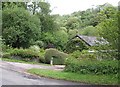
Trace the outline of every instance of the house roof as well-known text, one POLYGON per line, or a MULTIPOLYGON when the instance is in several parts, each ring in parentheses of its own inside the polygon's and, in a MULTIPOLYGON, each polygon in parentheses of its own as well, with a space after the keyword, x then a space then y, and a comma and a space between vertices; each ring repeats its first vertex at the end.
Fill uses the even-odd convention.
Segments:
POLYGON ((102 45, 108 44, 110 42, 107 41, 102 37, 88 36, 81 35, 77 35, 74 37, 73 38, 77 37, 81 39, 83 41, 88 45, 91 46, 95 46, 99 44, 102 45))

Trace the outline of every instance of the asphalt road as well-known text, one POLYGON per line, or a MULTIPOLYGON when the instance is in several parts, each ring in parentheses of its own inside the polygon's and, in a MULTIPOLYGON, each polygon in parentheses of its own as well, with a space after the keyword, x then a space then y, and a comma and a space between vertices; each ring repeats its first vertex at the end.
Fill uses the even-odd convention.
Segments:
POLYGON ((3 86, 4 85, 83 85, 81 83, 66 81, 62 80, 58 80, 41 77, 38 77, 23 73, 17 72, 13 70, 12 71, 9 67, 5 66, 4 68, 2 67, 0 67, 1 70, 2 68, 2 72, 1 71, 0 74, 2 73, 2 77, 1 75, 0 76, 0 78, 2 78, 2 81, 1 80, 0 83, 1 81, 3 86))

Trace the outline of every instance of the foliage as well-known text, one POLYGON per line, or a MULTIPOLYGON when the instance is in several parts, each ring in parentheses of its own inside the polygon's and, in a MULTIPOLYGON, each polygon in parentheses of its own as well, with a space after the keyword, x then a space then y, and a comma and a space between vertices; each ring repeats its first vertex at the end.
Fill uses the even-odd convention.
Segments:
POLYGON ((2 58, 11 58, 11 54, 9 53, 3 53, 2 58))
MULTIPOLYGON (((64 49, 64 46, 67 43, 68 40, 68 34, 64 30, 58 30, 59 31, 53 32, 53 34, 48 32, 43 34, 43 36, 42 39, 44 43, 44 48, 47 48, 47 46, 49 46, 50 44, 53 44, 53 46, 52 47, 56 47, 57 49, 62 50, 64 49)), ((49 48, 49 47, 48 48, 49 48)), ((50 47, 51 48, 51 47, 50 47)))
POLYGON ((69 41, 66 45, 66 52, 71 53, 77 50, 82 51, 84 49, 88 49, 88 47, 82 40, 78 39, 73 39, 69 41))
POLYGON ((97 27, 99 30, 99 32, 100 36, 101 36, 106 39, 113 48, 116 49, 118 48, 118 34, 119 30, 117 26, 118 26, 118 24, 117 19, 109 19, 99 24, 97 27))
POLYGON ((3 20, 2 27, 3 28, 2 31, 3 39, 5 40, 5 44, 8 45, 9 45, 15 48, 17 47, 18 48, 22 47, 25 48, 29 47, 32 43, 40 37, 40 22, 37 16, 31 15, 30 15, 28 11, 23 8, 19 7, 15 5, 12 5, 14 6, 7 8, 9 7, 6 7, 3 9, 2 16, 3 14, 2 19, 3 20))
POLYGON ((2 46, 2 52, 5 53, 9 53, 13 51, 13 48, 8 45, 6 45, 2 44, 1 48, 2 46))
POLYGON ((39 46, 40 48, 44 48, 44 42, 43 41, 39 41, 39 40, 34 43, 34 44, 39 46))
POLYGON ((32 46, 30 46, 29 49, 37 53, 39 53, 40 48, 38 47, 40 46, 34 45, 32 46))
POLYGON ((63 30, 58 30, 60 31, 56 31, 54 34, 54 43, 58 50, 64 50, 65 48, 64 47, 65 45, 68 41, 68 36, 67 32, 66 32, 63 30))
POLYGON ((42 40, 44 43, 44 48, 47 48, 49 44, 54 44, 54 38, 52 33, 48 32, 44 33, 42 35, 42 40))
POLYGON ((80 52, 79 50, 75 51, 69 55, 77 59, 81 59, 79 60, 83 59, 90 60, 96 60, 97 58, 96 59, 96 54, 95 53, 91 53, 87 51, 89 50, 84 50, 80 52))
POLYGON ((75 17, 70 17, 66 23, 65 24, 66 28, 69 29, 78 29, 80 24, 79 25, 80 21, 79 23, 79 18, 75 17))
POLYGON ((90 47, 89 49, 94 49, 96 55, 98 60, 114 60, 118 59, 118 50, 116 49, 117 50, 113 49, 113 47, 109 44, 105 45, 102 45, 90 47))
POLYGON ((16 6, 21 7, 27 9, 27 6, 25 2, 2 2, 2 7, 3 9, 7 7, 7 8, 12 7, 14 6, 12 5, 18 5, 16 6))
POLYGON ((28 49, 21 49, 23 48, 19 49, 17 49, 17 48, 12 51, 14 52, 11 52, 11 56, 20 57, 20 59, 27 61, 31 61, 34 60, 32 61, 36 60, 35 61, 39 59, 39 54, 36 52, 32 50, 28 49))
POLYGON ((71 39, 78 34, 79 31, 77 29, 71 30, 71 29, 68 31, 69 39, 71 39))
POLYGON ((49 48, 51 49, 47 49, 45 55, 45 57, 46 63, 50 63, 51 58, 53 57, 53 64, 64 64, 65 60, 67 56, 68 55, 64 53, 57 50, 57 49, 49 48))
POLYGON ((39 61, 43 63, 45 63, 45 56, 44 58, 45 54, 45 50, 44 49, 40 49, 39 52, 39 61))
POLYGON ((79 30, 80 34, 88 36, 98 36, 98 31, 95 27, 91 26, 86 26, 88 27, 83 28, 85 29, 79 30))
POLYGON ((50 15, 38 14, 38 16, 41 22, 41 30, 42 34, 45 32, 52 32, 58 30, 58 28, 56 22, 54 21, 54 17, 53 17, 50 15))
POLYGON ((38 62, 45 63, 45 59, 44 54, 45 56, 45 50, 43 48, 39 48, 39 46, 33 45, 35 46, 31 46, 29 49, 37 53, 38 53, 39 57, 39 58, 38 62))
POLYGON ((76 72, 84 74, 91 74, 89 73, 98 74, 118 74, 118 69, 119 71, 118 65, 118 61, 114 60, 108 60, 110 61, 106 60, 108 61, 102 60, 104 61, 98 61, 94 60, 94 61, 84 59, 80 60, 76 59, 72 57, 68 58, 66 62, 65 71, 76 72))

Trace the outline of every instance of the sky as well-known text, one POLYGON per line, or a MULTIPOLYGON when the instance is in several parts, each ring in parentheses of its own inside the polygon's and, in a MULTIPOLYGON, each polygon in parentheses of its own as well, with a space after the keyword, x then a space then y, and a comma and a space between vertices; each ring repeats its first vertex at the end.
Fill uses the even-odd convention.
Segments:
POLYGON ((89 8, 92 8, 93 6, 93 8, 98 5, 102 5, 106 3, 107 2, 113 5, 114 6, 118 6, 118 3, 120 0, 47 0, 50 4, 51 6, 52 14, 58 14, 62 15, 66 14, 70 14, 76 11, 81 11, 85 10, 89 8))

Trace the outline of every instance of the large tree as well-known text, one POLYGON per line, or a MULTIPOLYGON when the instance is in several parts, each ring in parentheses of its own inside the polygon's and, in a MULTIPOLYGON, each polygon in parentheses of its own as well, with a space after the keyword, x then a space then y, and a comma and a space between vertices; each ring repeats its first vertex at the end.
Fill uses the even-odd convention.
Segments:
POLYGON ((41 29, 40 26, 40 22, 38 18, 36 18, 38 17, 34 15, 30 15, 30 14, 27 10, 22 7, 18 7, 17 5, 12 4, 10 5, 14 5, 10 7, 8 6, 4 7, 2 14, 3 15, 2 20, 3 20, 2 27, 3 28, 2 31, 3 38, 7 46, 8 45, 9 45, 16 48, 16 47, 18 48, 22 47, 24 48, 29 47, 32 43, 33 42, 39 38, 40 36, 41 29))
POLYGON ((108 39, 106 40, 110 43, 111 47, 114 47, 112 48, 116 49, 118 48, 117 44, 118 46, 118 34, 119 30, 118 27, 119 23, 118 25, 119 21, 118 23, 118 17, 116 17, 120 15, 120 14, 116 14, 118 13, 117 8, 116 8, 112 6, 109 6, 105 8, 105 7, 98 13, 103 15, 99 16, 100 22, 97 27, 97 28, 99 31, 100 36, 106 38, 104 39, 108 39))
POLYGON ((107 20, 99 24, 97 27, 99 30, 99 32, 100 36, 105 38, 114 49, 117 49, 118 48, 117 44, 118 46, 118 35, 119 31, 118 26, 118 21, 116 20, 111 19, 107 19, 107 20))

